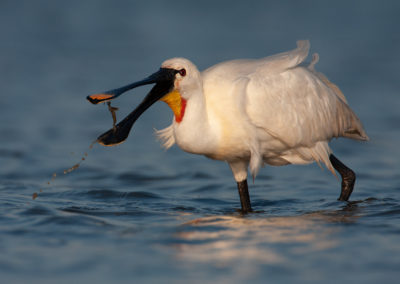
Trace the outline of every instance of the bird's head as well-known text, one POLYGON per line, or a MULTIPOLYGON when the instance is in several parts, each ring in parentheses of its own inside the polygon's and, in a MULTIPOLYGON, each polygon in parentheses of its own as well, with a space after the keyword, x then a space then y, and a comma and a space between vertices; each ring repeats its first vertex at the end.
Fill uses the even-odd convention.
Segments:
POLYGON ((127 85, 123 87, 111 90, 101 93, 94 94, 87 97, 90 102, 94 104, 111 101, 127 91, 140 86, 150 84, 156 84, 150 91, 138 107, 125 118, 114 128, 99 136, 97 141, 101 144, 107 146, 111 146, 119 144, 125 141, 134 123, 144 111, 148 109, 151 105, 160 100, 168 104, 174 113, 176 122, 180 123, 183 119, 187 101, 194 92, 202 86, 201 76, 195 65, 188 60, 183 58, 173 58, 164 62, 159 70, 143 80, 127 85))
POLYGON ((190 61, 184 58, 173 58, 167 60, 163 62, 161 68, 171 69, 177 71, 174 82, 174 90, 178 91, 183 99, 187 100, 198 90, 202 88, 202 80, 201 75, 196 66, 190 61))

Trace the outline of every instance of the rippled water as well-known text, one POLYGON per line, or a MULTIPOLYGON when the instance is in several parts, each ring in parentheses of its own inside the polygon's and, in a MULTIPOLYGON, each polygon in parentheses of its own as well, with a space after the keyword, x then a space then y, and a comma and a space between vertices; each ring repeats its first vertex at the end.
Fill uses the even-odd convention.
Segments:
MULTIPOLYGON (((189 4, 185 1, 144 3, 95 1, 50 2, 46 1, 1 1, 0 6, 0 77, 2 88, 0 99, 0 273, 2 283, 141 282, 156 283, 240 283, 244 282, 315 283, 353 282, 358 283, 396 283, 400 275, 400 181, 399 150, 400 100, 399 96, 400 38, 398 31, 400 6, 398 2, 340 1, 330 4, 312 1, 242 4, 220 1, 203 1, 199 4, 189 4), (236 187, 228 165, 184 153, 175 147, 165 153, 154 138, 153 128, 162 129, 173 119, 169 109, 161 103, 154 106, 138 121, 127 142, 117 147, 88 146, 98 135, 111 127, 112 121, 106 106, 91 106, 85 99, 85 95, 115 87, 143 78, 157 69, 162 61, 173 56, 186 56, 203 69, 222 60, 245 57, 257 58, 293 48, 297 39, 310 38, 313 53, 318 51, 321 58, 317 68, 340 86, 364 124, 371 141, 366 143, 343 140, 332 140, 332 147, 338 157, 356 171, 359 177, 350 203, 337 202, 341 183, 327 171, 319 169, 317 165, 263 168, 250 190, 255 213, 242 217, 238 211, 240 205, 236 187), (80 161, 83 155, 85 159, 77 170, 66 175, 62 172, 80 161), (32 200, 35 191, 39 196, 32 200)), ((121 118, 139 103, 148 88, 141 88, 113 103, 120 109, 116 115, 121 118)))

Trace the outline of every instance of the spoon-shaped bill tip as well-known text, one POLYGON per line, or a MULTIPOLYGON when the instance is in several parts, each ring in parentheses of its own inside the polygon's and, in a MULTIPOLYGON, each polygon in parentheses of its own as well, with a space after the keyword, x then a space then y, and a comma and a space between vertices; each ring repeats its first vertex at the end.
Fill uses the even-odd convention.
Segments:
POLYGON ((108 101, 114 98, 115 95, 111 94, 103 93, 98 93, 100 94, 95 94, 88 96, 87 95, 87 100, 93 104, 97 104, 108 101))

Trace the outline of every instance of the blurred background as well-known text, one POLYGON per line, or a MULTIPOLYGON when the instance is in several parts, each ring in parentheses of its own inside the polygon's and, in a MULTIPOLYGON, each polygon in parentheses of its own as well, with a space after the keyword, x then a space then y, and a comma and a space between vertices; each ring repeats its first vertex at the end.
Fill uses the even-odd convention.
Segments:
MULTIPOLYGON (((394 283, 399 276, 400 248, 398 244, 400 203, 399 129, 400 117, 399 79, 400 59, 400 2, 396 1, 234 1, 37 1, 2 1, 0 5, 0 114, 0 273, 7 282, 69 282, 76 279, 86 282, 129 282, 134 279, 146 282, 173 280, 177 282, 239 282, 249 280, 260 283, 266 278, 273 281, 324 282, 355 280, 373 283, 379 279, 394 283), (250 190, 254 205, 260 213, 243 219, 237 212, 239 201, 231 172, 226 164, 187 154, 175 147, 165 152, 154 137, 153 128, 162 129, 172 122, 172 113, 164 103, 155 104, 139 119, 126 143, 116 147, 88 147, 96 137, 112 126, 111 116, 105 105, 93 106, 84 99, 90 94, 122 86, 152 74, 164 60, 176 56, 189 58, 201 70, 222 61, 240 58, 258 58, 293 49, 299 39, 311 40, 311 53, 318 52, 321 59, 316 68, 340 87, 364 125, 371 142, 361 143, 342 139, 331 142, 336 155, 359 174, 353 198, 356 203, 348 205, 335 201, 340 191, 339 181, 326 171, 315 166, 265 167, 250 190), (88 154, 78 170, 64 177, 61 172, 80 161, 84 153, 88 154), (40 196, 32 202, 33 192, 40 196), (59 176, 51 181, 53 172, 59 176)), ((151 87, 143 87, 123 96, 112 104, 119 108, 117 116, 120 120, 137 105, 151 87)))

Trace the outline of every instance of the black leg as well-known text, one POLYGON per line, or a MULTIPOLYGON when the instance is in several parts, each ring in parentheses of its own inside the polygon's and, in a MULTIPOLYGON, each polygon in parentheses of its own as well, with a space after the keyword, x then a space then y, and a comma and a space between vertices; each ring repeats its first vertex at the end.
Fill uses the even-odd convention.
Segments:
POLYGON ((240 182, 237 182, 238 189, 241 203, 242 213, 246 214, 247 213, 252 211, 251 205, 248 188, 247 181, 248 180, 244 180, 240 182))
POLYGON ((329 158, 334 168, 338 171, 342 178, 341 188, 341 192, 340 196, 338 200, 343 201, 347 201, 349 198, 353 190, 356 178, 355 174, 351 169, 346 166, 332 154, 331 154, 329 158))

